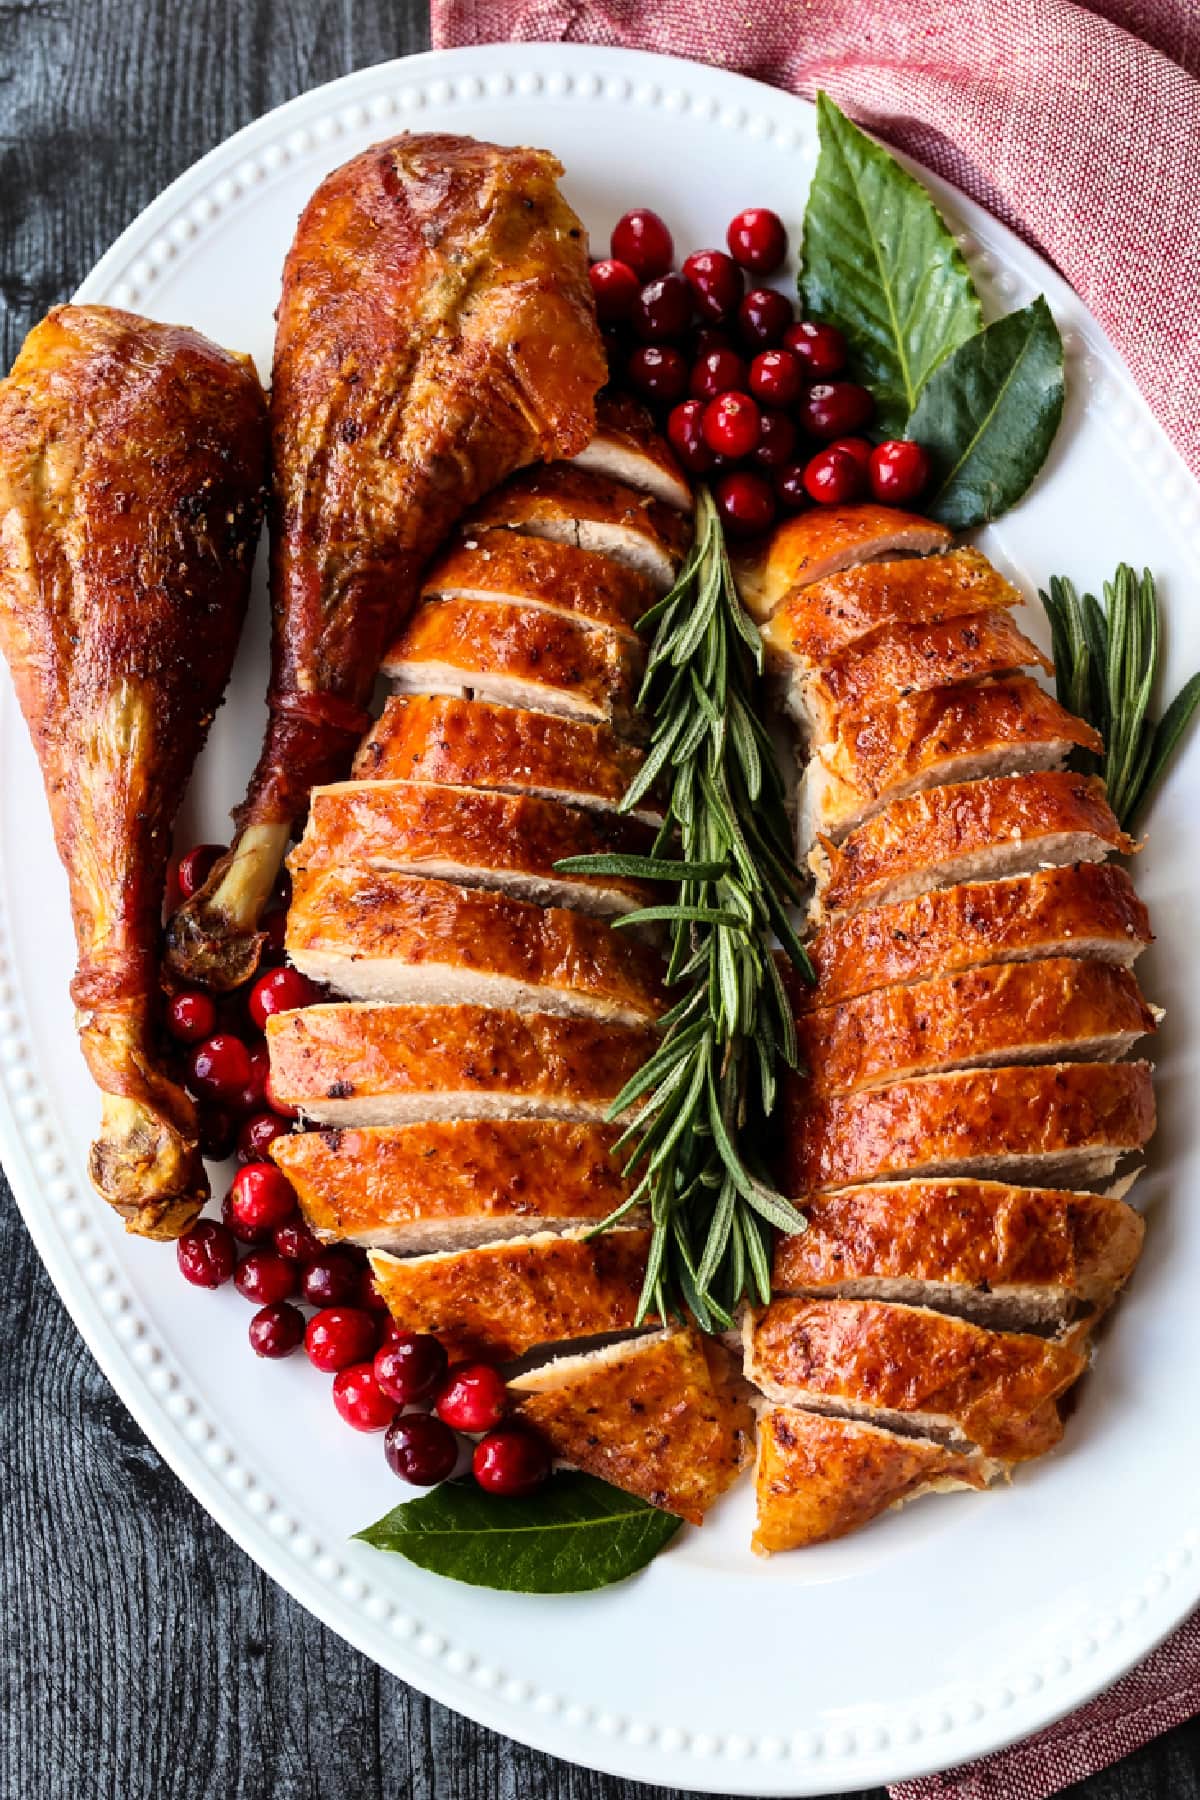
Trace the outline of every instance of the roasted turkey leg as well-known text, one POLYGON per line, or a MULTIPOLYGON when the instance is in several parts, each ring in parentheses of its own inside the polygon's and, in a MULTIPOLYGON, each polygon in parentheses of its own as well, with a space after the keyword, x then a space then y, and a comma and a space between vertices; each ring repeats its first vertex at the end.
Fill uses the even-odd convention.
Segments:
POLYGON ((0 392, 0 640, 42 768, 58 850, 68 874, 79 959, 72 991, 84 1056, 104 1096, 102 1124, 90 1158, 91 1179, 132 1230, 153 1237, 178 1236, 208 1197, 192 1102, 158 1065, 154 1050, 162 902, 172 823, 188 776, 227 680, 245 610, 266 477, 266 404, 252 364, 193 333, 99 306, 59 307, 31 332, 0 392))
POLYGON ((329 175, 302 214, 285 267, 275 349, 271 409, 274 464, 272 577, 273 645, 268 728, 231 851, 170 924, 168 958, 178 976, 223 991, 246 980, 257 965, 262 940, 258 925, 294 824, 303 813, 310 788, 347 774, 384 649, 415 599, 421 569, 463 511, 513 470, 531 461, 576 455, 593 434, 595 393, 607 374, 589 292, 585 232, 555 187, 562 167, 547 153, 446 135, 403 136, 373 147, 329 175))

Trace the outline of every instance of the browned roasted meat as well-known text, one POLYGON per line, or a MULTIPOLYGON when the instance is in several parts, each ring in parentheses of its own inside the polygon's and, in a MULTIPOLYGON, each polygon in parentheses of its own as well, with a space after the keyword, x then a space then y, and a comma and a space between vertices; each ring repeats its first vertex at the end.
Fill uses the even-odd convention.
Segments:
POLYGON ((59 852, 68 873, 80 961, 72 989, 85 1058, 104 1095, 103 1122, 89 1164, 93 1181, 133 1231, 156 1237, 175 1237, 191 1223, 207 1195, 191 1101, 157 1064, 154 1045, 161 910, 172 823, 186 781, 228 677, 246 605, 265 476, 267 409, 253 366, 192 332, 100 307, 57 308, 29 336, 0 394, 0 638, 43 770, 59 852))
POLYGON ((291 831, 312 786, 344 776, 368 718, 364 709, 385 647, 412 603, 425 562, 462 512, 512 471, 531 461, 577 454, 593 435, 595 393, 606 374, 587 281, 585 234, 554 185, 561 166, 544 151, 502 148, 450 135, 403 136, 373 147, 329 175, 304 211, 285 267, 273 370, 274 528, 272 579, 274 635, 269 724, 231 853, 171 922, 171 965, 186 978, 223 990, 249 977, 262 943, 257 927, 291 831))

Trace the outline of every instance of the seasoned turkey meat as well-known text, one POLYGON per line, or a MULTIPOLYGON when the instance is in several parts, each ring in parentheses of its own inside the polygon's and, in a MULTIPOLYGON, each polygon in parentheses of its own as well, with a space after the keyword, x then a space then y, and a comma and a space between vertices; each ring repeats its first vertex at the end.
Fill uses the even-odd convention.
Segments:
POLYGON ((422 585, 423 600, 454 600, 480 603, 492 601, 523 605, 592 625, 604 626, 632 637, 638 620, 656 602, 657 590, 648 578, 609 556, 563 542, 499 528, 479 531, 456 543, 431 567, 422 585))
POLYGON ((690 486, 666 440, 656 431, 649 411, 631 397, 604 391, 596 400, 596 431, 587 446, 573 458, 575 466, 620 481, 682 511, 690 510, 692 499, 690 486))
POLYGON ((783 522, 765 542, 735 559, 735 572, 743 601, 752 617, 761 624, 770 618, 791 592, 855 565, 907 555, 924 556, 950 548, 953 536, 947 528, 903 510, 870 503, 852 505, 812 508, 783 522))
POLYGON ((661 592, 670 587, 684 556, 691 532, 682 513, 636 488, 567 463, 553 463, 544 468, 528 469, 506 482, 466 515, 468 532, 501 527, 604 553, 650 579, 661 592))

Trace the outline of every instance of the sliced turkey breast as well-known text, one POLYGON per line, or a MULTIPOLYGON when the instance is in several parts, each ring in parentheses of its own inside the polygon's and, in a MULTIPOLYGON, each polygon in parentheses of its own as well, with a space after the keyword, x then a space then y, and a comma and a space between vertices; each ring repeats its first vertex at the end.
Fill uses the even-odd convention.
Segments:
POLYGON ((383 657, 382 670, 399 692, 463 694, 468 691, 486 700, 614 726, 632 737, 644 736, 648 726, 634 706, 644 660, 642 648, 628 636, 605 628, 585 625, 539 608, 499 601, 448 600, 421 604, 383 657))
POLYGON ((984 965, 905 986, 894 986, 801 1014, 797 1029, 808 1090, 829 1094, 851 1093, 937 1070, 1037 1061, 1110 1060, 1126 1054, 1139 1037, 1156 1030, 1156 1019, 1128 968, 1074 957, 984 965))
POLYGON ((1130 966, 1152 940, 1148 915, 1125 870, 1115 865, 1083 863, 996 881, 969 882, 827 921, 807 946, 817 978, 816 987, 796 990, 798 1008, 833 1003, 884 987, 988 963, 1070 955, 1130 966))
POLYGON ((955 1448, 977 1447, 987 1456, 1015 1462, 1044 1453, 1062 1434, 1055 1401, 1086 1368, 1087 1357, 1080 1349, 1033 1335, 993 1331, 930 1309, 866 1300, 780 1298, 746 1323, 746 1375, 770 1400, 853 1418, 931 1438, 955 1448))
POLYGON ((894 801, 855 830, 839 846, 825 845, 809 858, 817 878, 820 915, 884 905, 953 884, 1031 872, 1040 866, 1103 860, 1111 851, 1130 852, 1135 846, 1112 816, 1101 780, 1061 771, 1038 771, 940 787, 894 801))
POLYGON ((734 569, 743 601, 754 620, 767 621, 789 593, 852 566, 902 555, 923 556, 950 548, 953 536, 947 528, 908 512, 871 503, 835 507, 820 507, 798 514, 777 527, 765 543, 734 559, 734 569))
MULTIPOLYGON (((442 695, 391 697, 357 753, 353 774, 355 780, 411 780, 516 793, 614 812, 644 761, 644 753, 607 728, 542 713, 442 695)), ((628 816, 658 828, 664 814, 651 793, 628 816)))
POLYGON ((655 890, 646 884, 615 876, 562 876, 554 867, 563 858, 584 854, 648 852, 654 840, 649 827, 606 813, 524 795, 409 781, 374 782, 352 781, 314 789, 306 831, 287 861, 292 873, 352 865, 499 889, 541 904, 568 904, 601 916, 628 912, 653 900, 655 890))
POLYGON ((658 591, 647 577, 608 556, 559 542, 496 528, 456 542, 430 570, 421 589, 424 600, 505 601, 537 607, 632 636, 638 619, 654 605, 658 591))
POLYGON ((481 1357, 502 1362, 515 1359, 534 1347, 629 1330, 634 1326, 650 1243, 648 1229, 619 1227, 592 1235, 576 1232, 546 1233, 403 1260, 378 1249, 369 1254, 377 1286, 401 1330, 436 1335, 454 1357, 481 1357))
POLYGON ((771 1407, 759 1419, 756 1476, 757 1518, 751 1547, 760 1555, 809 1547, 848 1535, 891 1509, 929 1492, 984 1488, 1004 1471, 1004 1465, 970 1449, 952 1449, 931 1439, 899 1434, 861 1420, 830 1417, 790 1407, 771 1407))
POLYGON ((830 738, 817 745, 801 779, 798 805, 800 846, 806 850, 818 833, 838 841, 891 801, 934 786, 1011 773, 1059 768, 1074 747, 1101 751, 1100 734, 1064 709, 1035 679, 1019 677, 954 685, 837 713, 830 738))
POLYGON ((339 868, 298 874, 288 915, 287 952, 297 968, 349 998, 431 1004, 477 1004, 588 1017, 631 1025, 654 1020, 665 1009, 659 955, 603 921, 575 911, 541 907, 499 893, 365 869, 339 868))
POLYGON ((727 1351, 693 1329, 669 1329, 586 1353, 558 1358, 510 1382, 518 1417, 541 1434, 558 1458, 656 1506, 699 1525, 716 1499, 734 1482, 752 1455, 753 1419, 749 1404, 734 1391, 727 1351))
POLYGON ((1155 1112, 1149 1065, 1142 1063, 1064 1063, 930 1074, 858 1094, 834 1097, 812 1096, 800 1080, 789 1086, 790 1129, 785 1152, 787 1192, 797 1194, 902 1176, 983 1176, 1022 1182, 1092 1187, 1110 1177, 1122 1155, 1141 1149, 1154 1132, 1155 1112))
POLYGON ((690 524, 680 512, 634 487, 561 461, 527 468, 491 492, 483 502, 472 510, 464 525, 468 532, 499 527, 550 539, 607 555, 648 577, 663 592, 672 585, 690 540, 690 524))
POLYGON ((774 1260, 773 1287, 775 1294, 824 1295, 905 1302, 962 1315, 984 1325, 1038 1330, 1062 1326, 1083 1312, 1104 1309, 1130 1275, 1140 1253, 1145 1228, 1141 1217, 1120 1199, 1068 1190, 1016 1187, 1001 1182, 920 1180, 870 1184, 809 1197, 805 1202, 806 1232, 778 1237, 774 1260))
MULTIPOLYGON (((295 1188, 306 1220, 322 1239, 368 1244, 401 1255, 462 1248, 542 1231, 597 1225, 628 1198, 633 1183, 621 1174, 621 1160, 610 1153, 619 1127, 527 1120, 430 1122, 386 1128, 328 1129, 287 1135, 274 1141, 270 1154, 295 1188)), ((638 1210, 625 1216, 628 1224, 641 1224, 643 1215, 638 1210)))
POLYGON ((650 412, 629 396, 603 393, 596 401, 596 431, 586 448, 572 459, 574 465, 624 483, 684 512, 691 509, 692 491, 667 441, 656 431, 650 412))
POLYGON ((654 1030, 561 1016, 473 1006, 402 1006, 382 1004, 328 1004, 297 1009, 267 1020, 272 1093, 311 1120, 329 1124, 393 1125, 424 1119, 519 1117, 604 1121, 610 1103, 660 1042, 654 1030))

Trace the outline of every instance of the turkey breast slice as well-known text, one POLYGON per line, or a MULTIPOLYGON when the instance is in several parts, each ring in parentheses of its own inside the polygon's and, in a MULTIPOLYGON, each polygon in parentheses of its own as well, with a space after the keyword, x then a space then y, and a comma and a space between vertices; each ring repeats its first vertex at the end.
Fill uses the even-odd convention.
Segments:
POLYGON ((292 962, 305 973, 349 998, 427 1004, 477 1004, 635 1024, 653 1021, 665 1010, 657 952, 593 917, 567 909, 545 908, 500 893, 361 868, 339 868, 298 874, 288 915, 287 948, 292 962))
MULTIPOLYGON (((518 1120, 434 1122, 388 1127, 324 1129, 286 1135, 273 1141, 270 1154, 295 1188, 306 1221, 323 1240, 357 1242, 403 1255, 453 1249, 540 1232, 595 1226, 629 1198, 634 1182, 621 1174, 622 1160, 610 1153, 620 1130, 615 1126, 522 1119, 518 1120)), ((625 1216, 627 1224, 641 1224, 645 1215, 638 1208, 625 1216)))
POLYGON ((651 886, 617 876, 564 875, 556 871, 556 862, 575 855, 648 852, 654 839, 650 828, 614 815, 524 795, 412 781, 369 782, 352 781, 314 789, 305 833, 287 860, 292 873, 352 865, 499 889, 541 904, 567 904, 603 916, 631 911, 655 898, 651 886))
POLYGON ((846 1536, 891 1509, 930 1492, 984 1488, 1005 1471, 1005 1465, 972 1449, 952 1449, 931 1439, 897 1433, 859 1419, 837 1418, 784 1406, 767 1408, 759 1418, 756 1474, 756 1522, 751 1547, 760 1556, 809 1547, 846 1536))
POLYGON ((885 805, 932 786, 1061 766, 1074 747, 1101 751, 1100 734, 1064 709, 1036 680, 1018 675, 1009 679, 952 685, 836 714, 830 738, 818 744, 801 777, 798 807, 801 852, 820 834, 838 841, 885 805))
POLYGON ((932 1071, 1034 1061, 1110 1060, 1124 1055, 1141 1036, 1156 1030, 1156 1016, 1143 999, 1131 970, 1111 964, 1073 957, 984 965, 904 986, 888 987, 850 1000, 805 1011, 796 1023, 808 1090, 828 1094, 852 1093, 932 1071))
POLYGON ((755 620, 763 624, 791 592, 851 566, 894 557, 899 554, 923 556, 950 548, 953 534, 945 527, 907 511, 871 503, 844 506, 813 508, 789 519, 775 529, 764 543, 734 558, 734 570, 745 606, 755 620))
POLYGON ((421 589, 423 600, 509 601, 527 605, 634 636, 637 621, 655 602, 658 592, 649 578, 608 556, 560 542, 496 528, 456 542, 430 570, 421 589))
POLYGON ((1140 1253, 1145 1228, 1141 1217, 1121 1199, 1070 1190, 1020 1187, 1001 1182, 931 1179, 867 1184, 811 1196, 804 1201, 807 1231, 777 1237, 772 1288, 776 1294, 823 1295, 905 1302, 961 1315, 990 1326, 1042 1330, 1058 1328, 1083 1312, 1104 1309, 1129 1277, 1140 1253))
POLYGON ((382 671, 398 692, 472 694, 489 701, 553 713, 594 723, 606 723, 635 738, 646 735, 649 725, 634 704, 645 660, 641 646, 629 637, 602 627, 588 626, 537 607, 500 601, 448 600, 421 604, 383 657, 382 671))
POLYGON ((809 953, 817 979, 815 988, 796 988, 798 1009, 830 1004, 885 987, 993 962, 1065 956, 1088 957, 1120 965, 1131 965, 1152 940, 1147 911, 1123 867, 1083 862, 996 881, 966 882, 872 909, 830 918, 809 942, 809 953))
POLYGON ((650 412, 629 396, 602 394, 596 401, 596 431, 586 448, 572 459, 575 466, 620 481, 684 512, 692 506, 692 490, 667 441, 655 430, 650 412))
POLYGON ((499 527, 551 539, 610 556, 648 577, 660 592, 671 587, 691 539, 690 524, 680 512, 629 485, 561 461, 525 469, 490 493, 482 503, 471 510, 464 527, 469 532, 499 527))
POLYGON ((659 1044, 654 1030, 584 1019, 475 1006, 404 1006, 384 1004, 323 1004, 290 1011, 267 1020, 272 1093, 309 1119, 325 1124, 394 1125, 425 1119, 524 1117, 604 1122, 610 1104, 659 1044))
POLYGON ((696 1525, 738 1476, 752 1456, 753 1418, 749 1403, 735 1388, 727 1351, 693 1329, 669 1329, 586 1353, 557 1358, 510 1382, 517 1417, 538 1431, 559 1459, 696 1525))
POLYGON ((547 1233, 401 1260, 379 1249, 369 1253, 378 1288, 398 1326, 405 1331, 437 1335, 452 1356, 509 1361, 540 1345, 600 1336, 634 1328, 652 1234, 647 1229, 619 1227, 593 1235, 577 1232, 547 1233))
POLYGON ((1088 1358, 1079 1347, 1024 1333, 1000 1333, 930 1309, 871 1300, 778 1298, 761 1313, 748 1315, 745 1327, 745 1374, 772 1401, 867 1421, 1009 1462, 1041 1455, 1062 1436, 1056 1400, 1083 1372, 1088 1358))
POLYGON ((1039 771, 937 787, 890 803, 837 845, 822 845, 808 859, 818 882, 818 917, 901 901, 933 889, 981 879, 1028 873, 1041 866, 1103 860, 1111 851, 1130 852, 1135 845, 1119 826, 1108 805, 1101 780, 1064 771, 1039 771))
POLYGON ((1149 1064, 1104 1062, 1014 1066, 929 1074, 848 1096, 812 1096, 801 1080, 788 1084, 788 1136, 784 1151, 787 1191, 794 1195, 898 1177, 977 1176, 1039 1184, 1093 1187, 1110 1177, 1123 1155, 1142 1149, 1154 1131, 1155 1111, 1149 1064))

